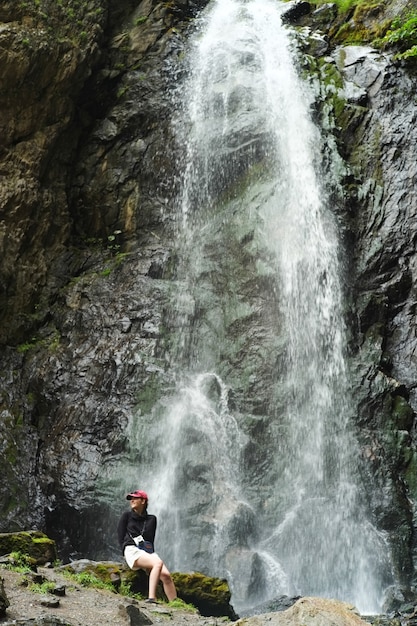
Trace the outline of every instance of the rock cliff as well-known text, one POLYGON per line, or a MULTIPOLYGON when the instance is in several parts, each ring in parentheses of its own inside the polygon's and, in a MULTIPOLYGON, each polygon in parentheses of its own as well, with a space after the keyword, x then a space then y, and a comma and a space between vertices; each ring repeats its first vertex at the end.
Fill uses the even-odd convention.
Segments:
MULTIPOLYGON (((163 349, 168 325, 166 313, 173 273, 172 240, 174 231, 172 202, 176 189, 176 162, 182 154, 172 137, 172 83, 181 80, 186 37, 203 2, 180 0, 173 2, 112 0, 22 2, 3 2, 0 12, 0 179, 0 298, 2 351, 0 357, 2 481, 0 495, 3 511, 0 530, 40 527, 57 539, 63 555, 100 553, 102 534, 110 536, 106 514, 98 517, 94 507, 103 471, 110 475, 114 459, 128 453, 127 428, 138 406, 144 411, 155 400, 157 386, 172 384, 163 349)), ((412 60, 395 61, 391 50, 381 51, 369 45, 381 25, 407 9, 406 3, 393 1, 367 11, 339 14, 333 5, 306 9, 288 18, 300 31, 300 64, 318 86, 315 116, 336 145, 345 168, 343 187, 335 201, 346 243, 346 280, 351 357, 368 495, 380 527, 391 534, 397 580, 406 595, 414 582, 416 556, 414 541, 417 456, 414 428, 417 403, 415 350, 416 266, 416 73, 412 60), (360 32, 363 46, 352 46, 346 34, 360 32)), ((266 391, 258 380, 250 409, 267 406, 266 391)), ((101 495, 102 511, 114 516, 112 493, 101 495)))

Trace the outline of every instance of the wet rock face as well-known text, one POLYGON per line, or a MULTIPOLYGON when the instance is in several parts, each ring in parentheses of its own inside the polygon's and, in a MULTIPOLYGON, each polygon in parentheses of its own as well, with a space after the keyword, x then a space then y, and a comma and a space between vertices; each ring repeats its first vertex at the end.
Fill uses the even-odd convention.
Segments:
POLYGON ((79 128, 74 126, 75 106, 80 90, 98 59, 106 20, 106 6, 98 0, 83 4, 78 15, 87 31, 81 31, 71 8, 65 3, 61 5, 46 0, 38 5, 31 3, 27 5, 6 2, 1 11, 3 26, 0 36, 0 131, 2 138, 0 207, 1 229, 0 299, 2 320, 0 338, 5 342, 20 336, 31 326, 30 319, 46 292, 45 287, 50 278, 51 266, 68 242, 70 227, 66 189, 68 182, 68 168, 73 156, 79 128))
MULTIPOLYGON (((351 335, 351 368, 363 461, 362 469, 367 493, 378 527, 387 532, 390 541, 396 579, 407 588, 413 575, 412 535, 415 524, 410 498, 415 498, 416 443, 414 429, 416 408, 415 367, 412 355, 415 350, 415 332, 412 320, 416 302, 415 226, 417 206, 415 187, 417 169, 413 146, 416 139, 415 117, 416 111, 412 96, 416 79, 414 66, 393 61, 392 55, 379 52, 370 46, 332 46, 332 38, 310 39, 306 51, 321 61, 321 85, 316 119, 326 128, 333 127, 332 135, 345 165, 344 194, 341 210, 335 201, 346 246, 346 291, 349 305, 348 318, 351 335)), ((334 31, 335 15, 331 4, 310 12, 307 18, 297 14, 288 20, 309 25, 316 35, 334 31)), ((381 8, 380 19, 391 18, 402 10, 399 3, 389 3, 381 8)))
POLYGON ((347 136, 345 157, 353 173, 358 176, 357 200, 353 224, 355 232, 354 257, 355 280, 352 285, 358 318, 355 366, 360 376, 356 393, 366 461, 365 466, 378 489, 369 493, 380 527, 391 533, 395 563, 401 563, 397 573, 404 585, 412 570, 410 555, 412 524, 408 496, 415 493, 414 479, 409 480, 415 470, 415 443, 413 433, 414 418, 417 407, 414 383, 416 372, 411 356, 415 350, 415 332, 412 320, 416 301, 416 269, 414 245, 417 204, 414 191, 417 171, 413 145, 417 138, 415 124, 416 111, 410 100, 416 80, 405 68, 394 65, 390 58, 366 48, 344 48, 335 59, 347 86, 351 85, 367 94, 361 122, 353 136, 347 136))
POLYGON ((169 197, 173 193, 170 173, 175 161, 167 149, 168 132, 167 69, 182 51, 181 24, 197 11, 197 3, 182 2, 168 6, 150 3, 93 1, 76 5, 44 1, 26 10, 7 3, 2 6, 0 124, 4 141, 1 162, 0 217, 1 239, 1 337, 4 345, 0 374, 2 394, 1 468, 7 478, 0 487, 0 496, 5 514, 1 524, 4 530, 51 525, 61 541, 65 556, 85 544, 97 549, 84 527, 96 516, 87 508, 98 476, 107 461, 126 448, 125 429, 143 388, 164 369, 158 349, 168 286, 162 279, 171 246, 169 197))

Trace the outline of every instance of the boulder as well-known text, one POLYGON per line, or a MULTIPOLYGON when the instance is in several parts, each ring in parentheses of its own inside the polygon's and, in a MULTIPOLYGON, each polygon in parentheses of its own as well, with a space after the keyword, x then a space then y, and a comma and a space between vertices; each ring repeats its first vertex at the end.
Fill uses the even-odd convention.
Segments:
POLYGON ((188 574, 180 573, 171 574, 177 589, 178 596, 186 602, 196 607, 202 616, 226 616, 233 620, 238 618, 230 604, 231 593, 228 584, 226 580, 208 576, 198 572, 188 574))
POLYGON ((34 559, 37 565, 43 565, 57 560, 57 556, 55 542, 42 532, 38 531, 22 531, 13 533, 0 533, 0 556, 16 552, 26 555, 34 559))
MULTIPOLYGON (((264 615, 254 616, 250 618, 250 626, 262 626, 267 622, 269 626, 298 626, 301 624, 304 626, 363 626, 368 623, 361 619, 355 608, 351 605, 347 603, 335 600, 315 597, 305 597, 300 599, 291 607, 286 611, 264 615)), ((241 619, 235 623, 241 625, 247 623, 247 619, 241 619)))

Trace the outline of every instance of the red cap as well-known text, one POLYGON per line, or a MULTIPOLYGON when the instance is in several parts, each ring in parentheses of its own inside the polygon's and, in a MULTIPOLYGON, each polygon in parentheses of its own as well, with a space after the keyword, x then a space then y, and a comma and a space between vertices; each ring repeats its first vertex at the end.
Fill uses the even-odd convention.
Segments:
POLYGON ((133 492, 128 494, 126 497, 127 500, 130 500, 134 498, 142 498, 148 500, 148 496, 145 491, 137 490, 133 492))

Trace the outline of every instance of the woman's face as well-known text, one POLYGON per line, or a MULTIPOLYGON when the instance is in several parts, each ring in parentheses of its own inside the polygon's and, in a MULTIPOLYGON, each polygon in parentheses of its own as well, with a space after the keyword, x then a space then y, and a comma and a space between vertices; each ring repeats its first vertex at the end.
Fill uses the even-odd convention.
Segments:
POLYGON ((130 501, 131 510, 133 510, 137 513, 139 514, 143 512, 145 510, 146 506, 146 502, 147 502, 145 498, 131 498, 130 501))

